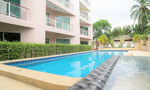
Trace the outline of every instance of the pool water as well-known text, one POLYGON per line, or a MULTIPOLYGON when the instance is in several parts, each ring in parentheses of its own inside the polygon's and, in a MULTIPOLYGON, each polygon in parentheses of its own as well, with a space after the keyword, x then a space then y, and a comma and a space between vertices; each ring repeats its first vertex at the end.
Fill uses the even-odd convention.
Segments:
POLYGON ((60 75, 64 76, 73 77, 84 77, 100 65, 108 59, 113 55, 123 55, 124 52, 128 52, 126 51, 91 51, 93 52, 83 53, 77 54, 64 56, 52 58, 39 59, 37 60, 28 61, 12 63, 6 64, 9 65, 14 66, 27 69, 43 72, 48 73, 60 75))
POLYGON ((103 89, 101 90, 150 90, 150 57, 146 57, 142 56, 144 57, 136 56, 120 56, 114 68, 105 85, 103 89))

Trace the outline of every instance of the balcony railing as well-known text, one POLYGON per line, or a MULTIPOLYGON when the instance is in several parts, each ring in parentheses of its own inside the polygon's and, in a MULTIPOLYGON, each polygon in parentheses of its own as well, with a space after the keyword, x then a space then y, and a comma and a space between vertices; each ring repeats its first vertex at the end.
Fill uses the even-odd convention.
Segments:
POLYGON ((29 9, 27 8, 14 3, 7 0, 1 1, 3 0, 0 0, 0 14, 3 14, 13 17, 25 20, 29 20, 29 9))
POLYGON ((91 18, 83 12, 81 10, 80 12, 80 16, 84 18, 88 21, 91 22, 91 18))
POLYGON ((89 4, 88 0, 82 0, 87 4, 90 8, 90 2, 89 4))
POLYGON ((80 34, 87 36, 90 36, 90 32, 86 30, 80 28, 80 34))
POLYGON ((69 1, 65 0, 56 0, 65 6, 73 11, 73 3, 72 5, 69 1))
POLYGON ((68 31, 73 32, 73 25, 69 24, 54 18, 46 16, 46 23, 48 26, 56 28, 61 29, 68 31))

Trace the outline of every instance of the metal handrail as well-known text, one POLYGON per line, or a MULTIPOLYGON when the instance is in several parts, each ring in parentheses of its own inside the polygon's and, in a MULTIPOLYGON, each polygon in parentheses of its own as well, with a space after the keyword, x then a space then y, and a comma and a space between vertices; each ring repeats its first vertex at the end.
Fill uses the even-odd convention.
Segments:
POLYGON ((3 1, 9 2, 10 2, 10 3, 23 8, 30 10, 30 9, 20 5, 7 0, 5 0, 3 1))

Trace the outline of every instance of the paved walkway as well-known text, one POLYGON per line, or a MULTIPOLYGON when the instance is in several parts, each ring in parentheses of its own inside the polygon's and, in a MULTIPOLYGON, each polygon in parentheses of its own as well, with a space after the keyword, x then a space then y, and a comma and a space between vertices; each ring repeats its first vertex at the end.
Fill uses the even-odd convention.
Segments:
POLYGON ((137 51, 133 50, 135 51, 129 51, 123 55, 128 55, 133 54, 133 56, 150 56, 150 52, 146 51, 137 51))
POLYGON ((34 86, 27 84, 17 80, 11 79, 11 78, 0 75, 0 90, 44 90, 39 88, 38 88, 34 86))

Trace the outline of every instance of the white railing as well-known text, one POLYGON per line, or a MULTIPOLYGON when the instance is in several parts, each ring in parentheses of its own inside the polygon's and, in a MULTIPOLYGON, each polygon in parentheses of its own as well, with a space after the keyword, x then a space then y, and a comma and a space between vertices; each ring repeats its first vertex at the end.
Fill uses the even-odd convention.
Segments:
POLYGON ((73 11, 73 3, 72 5, 69 1, 65 0, 56 0, 65 6, 73 11))
POLYGON ((89 4, 88 0, 82 0, 87 4, 90 8, 90 2, 89 4))
POLYGON ((48 26, 56 28, 61 29, 68 31, 73 32, 73 25, 69 24, 54 18, 46 16, 46 23, 48 26))
POLYGON ((27 8, 14 3, 7 0, 4 1, 0 0, 0 14, 3 14, 13 17, 25 20, 29 20, 29 9, 27 8))
POLYGON ((80 16, 84 18, 88 21, 91 22, 91 18, 82 11, 80 11, 80 16))
POLYGON ((90 32, 89 32, 86 30, 80 28, 80 34, 87 36, 90 36, 90 32))

